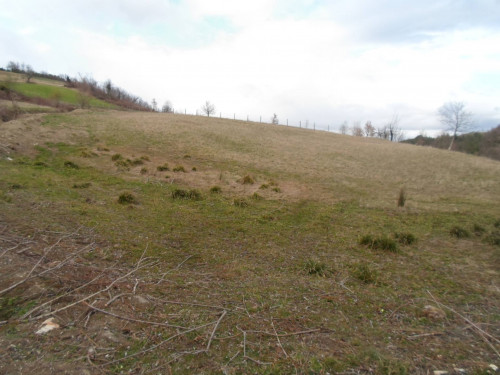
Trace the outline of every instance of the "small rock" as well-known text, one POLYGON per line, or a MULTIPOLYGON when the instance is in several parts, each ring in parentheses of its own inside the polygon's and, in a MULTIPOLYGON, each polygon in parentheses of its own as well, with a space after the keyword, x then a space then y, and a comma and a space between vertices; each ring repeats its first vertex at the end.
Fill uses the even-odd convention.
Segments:
POLYGON ((436 375, 447 375, 448 373, 448 371, 444 371, 437 370, 433 371, 433 374, 436 375))
POLYGON ((148 304, 149 302, 146 298, 139 295, 135 295, 133 298, 137 303, 142 304, 148 304))
POLYGON ((432 320, 441 320, 445 318, 446 316, 445 312, 443 310, 431 305, 426 305, 423 310, 423 316, 424 316, 432 320))
POLYGON ((54 318, 49 318, 42 323, 42 325, 36 333, 37 334, 44 334, 53 330, 56 329, 60 328, 60 326, 56 323, 54 322, 54 318))
POLYGON ((454 368, 454 371, 459 374, 466 374, 466 370, 461 368, 454 368))
POLYGON ((498 367, 495 365, 493 364, 491 364, 490 363, 489 368, 495 372, 496 372, 498 371, 498 367))

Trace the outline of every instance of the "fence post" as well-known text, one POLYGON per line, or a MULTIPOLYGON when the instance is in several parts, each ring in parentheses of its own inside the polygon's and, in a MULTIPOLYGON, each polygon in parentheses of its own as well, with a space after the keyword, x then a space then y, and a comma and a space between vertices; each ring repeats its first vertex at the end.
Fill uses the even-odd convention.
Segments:
POLYGON ((235 112, 233 115, 233 120, 235 120, 235 112))
POLYGON ((247 114, 247 122, 249 122, 249 116, 247 114))
POLYGON ((187 111, 185 108, 185 114, 186 116, 187 111))
POLYGON ((299 121, 299 126, 301 129, 301 121, 299 121))
POLYGON ((313 130, 315 130, 315 122, 313 125, 313 130))
POLYGON ((288 125, 288 118, 286 124, 287 122, 287 127, 288 125))

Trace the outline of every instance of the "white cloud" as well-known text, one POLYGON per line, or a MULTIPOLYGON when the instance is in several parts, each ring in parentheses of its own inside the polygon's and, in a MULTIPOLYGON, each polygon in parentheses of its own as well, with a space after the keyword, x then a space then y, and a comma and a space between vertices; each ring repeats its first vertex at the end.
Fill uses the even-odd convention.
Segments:
POLYGON ((283 121, 288 117, 291 123, 308 120, 323 125, 338 125, 345 120, 360 121, 372 120, 376 126, 382 124, 398 112, 403 126, 409 129, 439 128, 435 110, 447 100, 464 100, 473 112, 482 112, 481 126, 493 126, 500 121, 500 114, 494 110, 500 96, 499 85, 487 83, 497 76, 500 54, 500 30, 493 22, 499 16, 490 10, 493 0, 479 0, 474 7, 461 0, 453 4, 449 0, 414 2, 387 0, 378 3, 356 0, 348 2, 261 0, 248 2, 187 0, 178 2, 154 0, 140 3, 130 0, 119 2, 96 0, 68 2, 53 0, 47 11, 23 1, 17 12, 12 6, 6 10, 9 23, 18 25, 17 30, 3 28, 5 37, 0 36, 0 55, 29 63, 35 67, 55 73, 90 74, 100 81, 110 78, 121 87, 148 100, 155 98, 160 104, 168 99, 177 107, 193 112, 207 99, 213 101, 223 114, 268 119, 275 111, 283 121), (38 27, 35 33, 28 26, 34 24, 38 27))

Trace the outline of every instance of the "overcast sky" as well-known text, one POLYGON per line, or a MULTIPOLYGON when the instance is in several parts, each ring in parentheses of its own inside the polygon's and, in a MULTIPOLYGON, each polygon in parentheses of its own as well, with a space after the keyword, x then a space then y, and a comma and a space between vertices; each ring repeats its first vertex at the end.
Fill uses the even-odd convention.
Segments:
POLYGON ((317 124, 317 128, 338 128, 343 121, 364 123, 369 120, 377 127, 389 121, 396 113, 408 135, 417 135, 421 129, 432 135, 441 128, 436 112, 447 101, 463 101, 474 114, 477 128, 486 130, 500 124, 500 0, 150 0, 15 0, 0 0, 0 65, 5 67, 10 60, 31 64, 35 70, 72 76, 89 75, 101 82, 109 79, 118 86, 150 102, 154 97, 160 106, 168 99, 176 109, 194 113, 207 99, 214 103, 223 116, 244 118, 269 120, 275 112, 281 122, 317 124))

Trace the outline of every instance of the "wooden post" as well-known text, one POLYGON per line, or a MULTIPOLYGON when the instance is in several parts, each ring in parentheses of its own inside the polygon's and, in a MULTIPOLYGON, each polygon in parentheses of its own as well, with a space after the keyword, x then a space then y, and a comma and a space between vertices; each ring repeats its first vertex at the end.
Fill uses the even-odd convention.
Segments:
POLYGON ((299 126, 301 129, 301 121, 299 121, 299 126))

